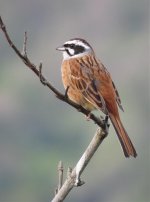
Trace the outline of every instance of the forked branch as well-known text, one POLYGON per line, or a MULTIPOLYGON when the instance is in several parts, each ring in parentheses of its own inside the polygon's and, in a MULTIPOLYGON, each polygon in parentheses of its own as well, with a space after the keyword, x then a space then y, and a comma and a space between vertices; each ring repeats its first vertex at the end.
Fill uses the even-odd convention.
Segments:
POLYGON ((68 194, 72 189, 75 186, 80 186, 84 184, 84 182, 80 180, 80 176, 89 162, 99 146, 107 135, 103 130, 99 128, 96 132, 92 140, 87 148, 78 162, 74 168, 69 176, 68 176, 63 185, 56 195, 55 196, 51 202, 61 202, 65 199, 68 194))
MULTIPOLYGON (((107 122, 107 119, 103 120, 102 121, 99 117, 98 119, 94 114, 90 114, 90 119, 94 121, 100 128, 97 131, 95 135, 89 145, 80 159, 73 170, 70 173, 65 181, 63 185, 62 184, 62 168, 59 169, 59 184, 57 192, 52 202, 59 202, 64 200, 67 195, 74 186, 81 186, 84 182, 80 181, 80 176, 83 171, 90 160, 101 143, 106 136, 107 136, 108 130, 107 130, 109 126, 107 122)), ((36 66, 33 62, 31 62, 28 56, 27 51, 27 31, 26 33, 25 31, 22 54, 21 52, 15 45, 10 38, 5 25, 3 22, 2 18, 0 16, 0 28, 4 34, 5 37, 7 41, 10 46, 15 52, 17 55, 29 69, 33 71, 37 77, 39 77, 40 80, 43 85, 48 87, 50 91, 54 93, 57 98, 64 102, 65 102, 71 106, 87 116, 89 115, 89 111, 85 109, 81 106, 73 102, 68 98, 67 93, 69 86, 68 87, 65 93, 65 94, 60 93, 43 75, 42 72, 42 63, 36 66)))
MULTIPOLYGON (((42 62, 41 64, 36 66, 33 62, 31 62, 27 54, 27 32, 25 32, 23 45, 23 49, 22 54, 19 50, 15 45, 12 40, 11 40, 6 28, 6 27, 0 15, 0 28, 4 34, 6 39, 10 46, 15 52, 27 67, 33 71, 39 78, 42 84, 46 86, 55 94, 57 98, 64 102, 65 102, 70 105, 76 109, 80 112, 88 116, 89 112, 89 111, 85 109, 81 106, 75 103, 68 99, 68 97, 57 90, 42 74, 42 62)), ((102 120, 98 118, 93 114, 91 114, 90 118, 99 126, 104 129, 105 129, 105 124, 102 120)))

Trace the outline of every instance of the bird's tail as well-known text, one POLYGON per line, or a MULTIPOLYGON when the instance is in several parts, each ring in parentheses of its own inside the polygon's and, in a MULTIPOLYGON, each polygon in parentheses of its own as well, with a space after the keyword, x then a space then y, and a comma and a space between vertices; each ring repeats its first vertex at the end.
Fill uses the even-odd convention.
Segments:
POLYGON ((111 121, 117 134, 123 149, 124 153, 124 154, 126 157, 130 157, 131 156, 136 157, 137 155, 136 151, 127 133, 121 122, 120 118, 119 117, 115 117, 113 114, 109 114, 111 121))

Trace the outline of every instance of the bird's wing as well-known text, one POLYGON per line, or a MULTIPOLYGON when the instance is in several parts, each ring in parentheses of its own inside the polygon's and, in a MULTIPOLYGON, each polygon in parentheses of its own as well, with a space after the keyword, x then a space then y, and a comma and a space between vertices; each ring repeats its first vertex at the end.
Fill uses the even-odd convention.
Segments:
POLYGON ((122 111, 124 111, 123 106, 122 106, 120 97, 117 89, 113 81, 112 80, 113 87, 115 91, 116 99, 116 101, 119 107, 122 111))
POLYGON ((78 58, 74 64, 70 64, 70 78, 72 85, 73 88, 78 90, 85 98, 87 100, 97 108, 101 109, 105 114, 107 114, 107 110, 105 101, 99 90, 101 81, 100 80, 98 75, 99 73, 97 72, 101 70, 100 69, 96 61, 85 60, 81 60, 81 57, 79 60, 78 58), (89 62, 84 62, 87 61, 89 62))

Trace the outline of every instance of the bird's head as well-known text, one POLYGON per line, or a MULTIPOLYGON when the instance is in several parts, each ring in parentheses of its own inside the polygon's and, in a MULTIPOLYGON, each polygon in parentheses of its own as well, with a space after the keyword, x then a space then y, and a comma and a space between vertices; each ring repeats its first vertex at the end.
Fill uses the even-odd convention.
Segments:
POLYGON ((93 52, 93 50, 89 43, 85 40, 80 38, 73 38, 75 39, 71 39, 63 44, 63 45, 55 49, 61 51, 63 52, 63 59, 65 60, 73 58, 80 57, 93 52))

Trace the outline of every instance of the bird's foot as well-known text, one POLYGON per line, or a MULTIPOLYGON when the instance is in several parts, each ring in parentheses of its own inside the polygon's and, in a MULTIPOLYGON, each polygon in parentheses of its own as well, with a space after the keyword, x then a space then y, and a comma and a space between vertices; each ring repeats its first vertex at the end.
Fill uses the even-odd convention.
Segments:
POLYGON ((109 115, 106 115, 104 119, 103 118, 104 126, 106 127, 104 127, 107 134, 108 134, 109 127, 110 125, 108 121, 109 119, 109 115))

